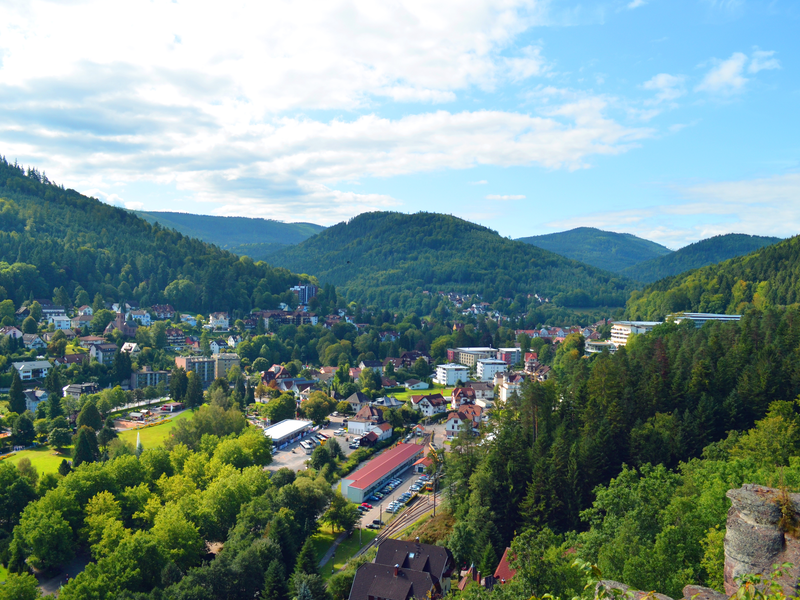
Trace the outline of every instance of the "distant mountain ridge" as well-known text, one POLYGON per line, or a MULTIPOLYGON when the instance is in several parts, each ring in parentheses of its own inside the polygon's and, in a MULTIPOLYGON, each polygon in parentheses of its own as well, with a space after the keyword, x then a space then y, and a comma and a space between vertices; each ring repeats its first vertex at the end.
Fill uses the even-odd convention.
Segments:
POLYGON ((743 234, 725 234, 702 240, 666 255, 643 262, 620 271, 620 273, 632 279, 646 283, 650 283, 688 271, 721 262, 738 256, 742 256, 765 247, 782 241, 782 238, 758 236, 743 234))
POLYGON ((273 264, 317 276, 321 283, 333 283, 347 294, 348 298, 367 304, 401 306, 411 297, 425 291, 451 291, 480 294, 489 302, 502 298, 538 293, 560 306, 618 306, 634 286, 633 282, 598 268, 570 260, 532 245, 510 240, 485 227, 447 215, 428 213, 407 214, 387 212, 362 213, 349 221, 333 226, 295 246, 287 247, 269 258, 273 264))
POLYGON ((239 255, 245 255, 257 260, 261 260, 288 245, 297 244, 323 230, 323 226, 305 222, 287 223, 274 220, 259 218, 217 216, 165 211, 132 211, 139 217, 151 223, 158 223, 163 227, 175 230, 183 234, 218 246, 239 255))
POLYGON ((606 231, 591 227, 580 227, 568 231, 536 236, 524 237, 517 240, 602 269, 618 273, 637 264, 671 254, 671 250, 657 243, 629 234, 606 231))

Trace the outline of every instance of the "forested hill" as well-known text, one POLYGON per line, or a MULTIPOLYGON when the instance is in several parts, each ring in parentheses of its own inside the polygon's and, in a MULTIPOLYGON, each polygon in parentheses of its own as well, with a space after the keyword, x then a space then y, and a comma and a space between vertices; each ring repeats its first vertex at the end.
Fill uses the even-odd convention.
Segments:
POLYGON ((423 291, 449 291, 481 294, 486 301, 493 302, 499 298, 538 293, 561 306, 616 306, 625 300, 632 287, 632 282, 608 272, 564 258, 531 245, 506 239, 489 229, 451 216, 429 213, 406 214, 386 212, 374 212, 364 214, 329 228, 296 246, 285 249, 270 258, 274 263, 296 271, 316 275, 321 282, 333 283, 352 300, 384 306, 404 306, 407 300, 423 291))
POLYGON ((521 238, 517 240, 599 268, 614 272, 620 272, 624 269, 643 262, 670 254, 671 250, 654 242, 630 234, 611 232, 589 227, 582 227, 563 232, 521 238))
POLYGON ((668 277, 747 254, 773 244, 780 242, 782 238, 747 235, 743 234, 725 234, 702 240, 666 255, 643 262, 620 271, 623 275, 644 283, 649 283, 668 277))
POLYGON ((762 308, 774 306, 800 305, 800 237, 793 237, 750 254, 730 259, 724 262, 658 281, 642 291, 633 292, 627 306, 627 316, 636 319, 660 319, 668 314, 681 311, 694 311, 739 314, 751 307, 762 308))
POLYGON ((174 229, 182 234, 208 242, 240 255, 246 255, 258 261, 286 246, 296 244, 321 231, 324 227, 316 224, 300 222, 294 223, 284 223, 279 221, 257 218, 213 216, 174 212, 156 212, 134 211, 138 216, 151 223, 158 223, 166 228, 174 229))
POLYGON ((90 302, 98 292, 106 300, 137 300, 144 305, 169 302, 180 310, 205 312, 276 306, 286 296, 287 288, 301 280, 296 274, 237 256, 212 245, 148 223, 128 211, 113 207, 51 183, 35 169, 24 170, 0 159, 0 299, 11 298, 16 305, 35 297, 51 298, 57 295, 79 305, 90 302))

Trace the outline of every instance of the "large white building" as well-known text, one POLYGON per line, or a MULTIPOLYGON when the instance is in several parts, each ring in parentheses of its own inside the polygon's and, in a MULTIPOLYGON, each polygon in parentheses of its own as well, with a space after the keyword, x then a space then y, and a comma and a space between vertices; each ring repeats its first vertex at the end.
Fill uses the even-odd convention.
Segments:
POLYGON ((693 321, 698 328, 702 327, 707 321, 721 321, 725 322, 734 321, 738 321, 741 319, 741 315, 734 315, 710 313, 678 313, 666 316, 668 321, 673 321, 678 324, 685 320, 693 321))
POLYGON ((450 363, 458 363, 471 367, 475 367, 478 360, 484 358, 495 358, 497 354, 497 350, 490 347, 467 347, 463 348, 453 348, 447 349, 447 358, 450 363))
POLYGON ((480 381, 489 381, 493 380, 496 373, 505 372, 507 368, 507 363, 503 360, 487 358, 488 359, 479 359, 477 362, 477 376, 480 381))
POLYGON ((469 369, 463 365, 452 363, 437 366, 435 381, 442 385, 449 386, 453 386, 459 381, 466 382, 469 378, 469 369))
POLYGON ((613 324, 611 331, 611 342, 618 348, 626 345, 630 336, 647 333, 651 331, 655 327, 661 324, 660 322, 642 321, 618 321, 613 324))

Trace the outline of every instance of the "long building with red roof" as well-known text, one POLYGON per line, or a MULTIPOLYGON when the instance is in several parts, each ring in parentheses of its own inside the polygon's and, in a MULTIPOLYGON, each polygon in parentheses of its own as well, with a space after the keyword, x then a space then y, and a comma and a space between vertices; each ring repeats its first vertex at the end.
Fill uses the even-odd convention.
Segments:
POLYGON ((389 480, 414 463, 416 459, 423 451, 425 447, 421 445, 401 443, 369 461, 360 469, 341 480, 341 493, 352 502, 360 503, 375 490, 381 488, 389 480))

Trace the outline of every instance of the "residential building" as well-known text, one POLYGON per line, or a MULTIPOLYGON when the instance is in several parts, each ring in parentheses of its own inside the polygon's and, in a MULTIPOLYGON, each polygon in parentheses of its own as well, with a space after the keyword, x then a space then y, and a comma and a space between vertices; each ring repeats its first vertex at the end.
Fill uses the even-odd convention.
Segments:
POLYGON ((354 393, 345 400, 350 405, 351 409, 354 413, 358 413, 364 406, 368 406, 372 399, 359 391, 354 393))
POLYGON ((495 358, 497 354, 497 350, 490 347, 468 347, 464 348, 457 348, 447 349, 447 360, 451 363, 457 363, 471 367, 475 367, 478 360, 486 358, 495 358))
POLYGON ((93 316, 93 309, 91 306, 87 305, 83 305, 77 309, 77 314, 81 316, 93 316))
POLYGON ((187 357, 179 356, 175 358, 175 366, 182 368, 188 373, 192 371, 197 374, 204 386, 211 383, 215 377, 215 361, 211 358, 191 356, 187 357))
POLYGON ((457 410, 461 406, 467 404, 476 404, 476 394, 474 389, 467 387, 462 388, 455 388, 451 394, 451 406, 453 410, 457 410))
POLYGON ((525 382, 525 378, 522 374, 516 373, 506 373, 502 374, 498 374, 495 380, 495 382, 498 388, 498 401, 505 403, 512 395, 521 393, 521 385, 525 382))
POLYGON ((46 401, 48 398, 48 393, 43 390, 37 389, 23 392, 25 397, 26 406, 26 410, 28 410, 35 414, 39 403, 46 401))
POLYGON ((59 366, 69 366, 73 364, 79 364, 90 361, 90 357, 89 353, 85 352, 79 352, 81 353, 69 354, 64 355, 66 356, 55 358, 54 363, 59 366))
POLYGON ((118 350, 118 348, 115 344, 105 343, 101 343, 92 345, 89 350, 89 353, 91 357, 101 364, 107 365, 111 364, 114 356, 118 350))
POLYGON ((493 382, 473 382, 465 382, 465 386, 474 390, 476 401, 485 400, 490 400, 494 398, 494 386, 493 382))
POLYGON ((90 348, 92 345, 105 342, 105 338, 98 336, 91 335, 89 336, 84 336, 79 338, 79 345, 84 348, 90 348))
POLYGON ((442 547, 419 543, 418 539, 412 542, 390 539, 386 539, 378 546, 378 552, 374 561, 360 566, 356 572, 348 600, 405 600, 427 598, 434 600, 447 596, 450 591, 450 578, 455 567, 455 562, 450 551, 442 547))
POLYGON ((500 348, 498 349, 496 358, 505 362, 510 367, 522 362, 522 352, 520 348, 514 347, 512 348, 500 348))
POLYGON ((516 570, 512 567, 510 562, 511 558, 511 549, 507 547, 495 571, 494 576, 496 582, 501 585, 506 583, 512 579, 516 574, 516 570))
POLYGON ((52 316, 66 316, 66 310, 64 306, 58 306, 50 305, 46 306, 40 302, 42 309, 42 317, 49 320, 52 316))
POLYGON ((197 325, 197 321, 195 316, 188 314, 181 314, 180 319, 181 322, 186 323, 193 327, 197 325))
POLYGON ((618 321, 613 324, 611 331, 611 342, 618 348, 626 345, 631 335, 636 335, 648 333, 655 327, 661 324, 660 322, 648 321, 618 321))
POLYGON ((92 315, 79 314, 79 315, 71 319, 70 324, 72 328, 77 329, 83 330, 85 328, 90 326, 93 318, 92 315))
POLYGON ((53 325, 56 330, 60 330, 69 329, 71 326, 71 319, 64 315, 53 315, 48 318, 48 323, 53 325))
POLYGON ((29 361, 12 363, 12 367, 18 372, 19 376, 22 381, 28 381, 44 379, 52 367, 51 362, 44 360, 39 361, 29 361))
POLYGON ((707 321, 718 321, 725 322, 738 321, 741 319, 741 315, 734 315, 711 313, 677 313, 666 316, 666 321, 672 321, 678 324, 686 320, 689 320, 694 322, 697 328, 702 327, 707 321))
POLYGON ((23 334, 23 343, 26 348, 31 349, 43 349, 47 347, 46 343, 39 335, 35 334, 23 334))
POLYGON ((310 300, 318 294, 318 286, 311 284, 305 284, 292 287, 290 291, 294 292, 298 297, 298 303, 304 306, 309 304, 310 300))
POLYGON ((6 326, 1 328, 0 329, 0 336, 10 336, 16 339, 23 338, 23 334, 21 330, 13 326, 6 326))
POLYGON ((587 339, 585 343, 585 354, 591 354, 600 353, 605 350, 612 354, 616 352, 617 346, 613 342, 587 339))
POLYGON ((451 438, 457 435, 462 428, 464 423, 468 423, 473 430, 477 430, 478 426, 483 422, 485 418, 482 407, 475 405, 463 405, 455 411, 450 413, 445 424, 445 431, 447 438, 451 438))
POLYGON ((125 342, 119 351, 130 354, 132 357, 138 355, 140 352, 140 348, 137 343, 133 342, 125 342))
POLYGON ((174 308, 169 304, 163 305, 153 305, 151 308, 151 312, 159 319, 163 320, 170 319, 174 318, 175 312, 174 308))
POLYGON ((392 396, 388 396, 379 398, 372 402, 372 406, 374 406, 388 409, 392 408, 399 409, 403 406, 403 403, 392 396))
POLYGON ((379 425, 384 422, 383 413, 379 408, 375 408, 371 406, 367 405, 359 410, 354 417, 349 420, 347 428, 348 434, 357 435, 364 435, 370 431, 374 425, 379 425))
POLYGON ((64 396, 70 396, 77 399, 82 395, 86 395, 99 393, 100 389, 96 383, 84 383, 80 384, 71 384, 64 387, 63 392, 64 396))
POLYGON ((220 340, 212 340, 209 345, 212 355, 218 355, 222 349, 227 349, 227 345, 224 341, 220 340))
POLYGON ((214 373, 216 378, 220 378, 226 376, 231 367, 240 365, 240 358, 237 354, 229 353, 221 353, 214 356, 215 367, 214 368, 214 373))
POLYGON ((134 390, 149 387, 155 387, 163 381, 168 386, 171 378, 171 372, 165 370, 153 371, 150 367, 146 366, 139 371, 132 373, 130 380, 130 389, 134 390))
POLYGON ((366 369, 370 369, 374 371, 379 374, 383 374, 383 365, 381 361, 377 360, 362 360, 359 365, 359 369, 363 370, 366 369))
POLYGON ((498 359, 487 358, 477 360, 477 367, 476 371, 478 379, 481 381, 493 381, 496 374, 507 370, 508 364, 506 361, 498 359))
MULTIPOLYGON (((432 361, 431 356, 426 352, 414 350, 412 351, 403 352, 400 357, 400 366, 401 366, 407 369, 411 368, 419 358, 422 358, 426 363, 430 365, 432 361)), ((397 365, 395 365, 396 369, 397 365)))
POLYGON ((438 394, 422 395, 412 395, 411 397, 412 409, 421 411, 426 417, 428 417, 447 411, 447 401, 441 394, 437 393, 438 394))
POLYGON ((414 379, 409 379, 405 381, 404 387, 409 390, 424 390, 430 387, 428 383, 414 379))
POLYGON ((209 315, 209 326, 213 329, 229 329, 229 318, 228 313, 224 312, 214 312, 209 315))
POLYGON ((141 325, 149 327, 151 324, 151 318, 149 313, 145 310, 131 310, 127 316, 128 319, 136 321, 141 325))
POLYGON ((181 347, 186 345, 186 337, 185 333, 181 330, 176 328, 167 328, 166 331, 167 345, 174 347, 181 347))
POLYGON ((469 369, 461 364, 451 363, 446 364, 437 366, 435 381, 441 385, 448 386, 454 386, 459 381, 466 382, 469 378, 469 369))

